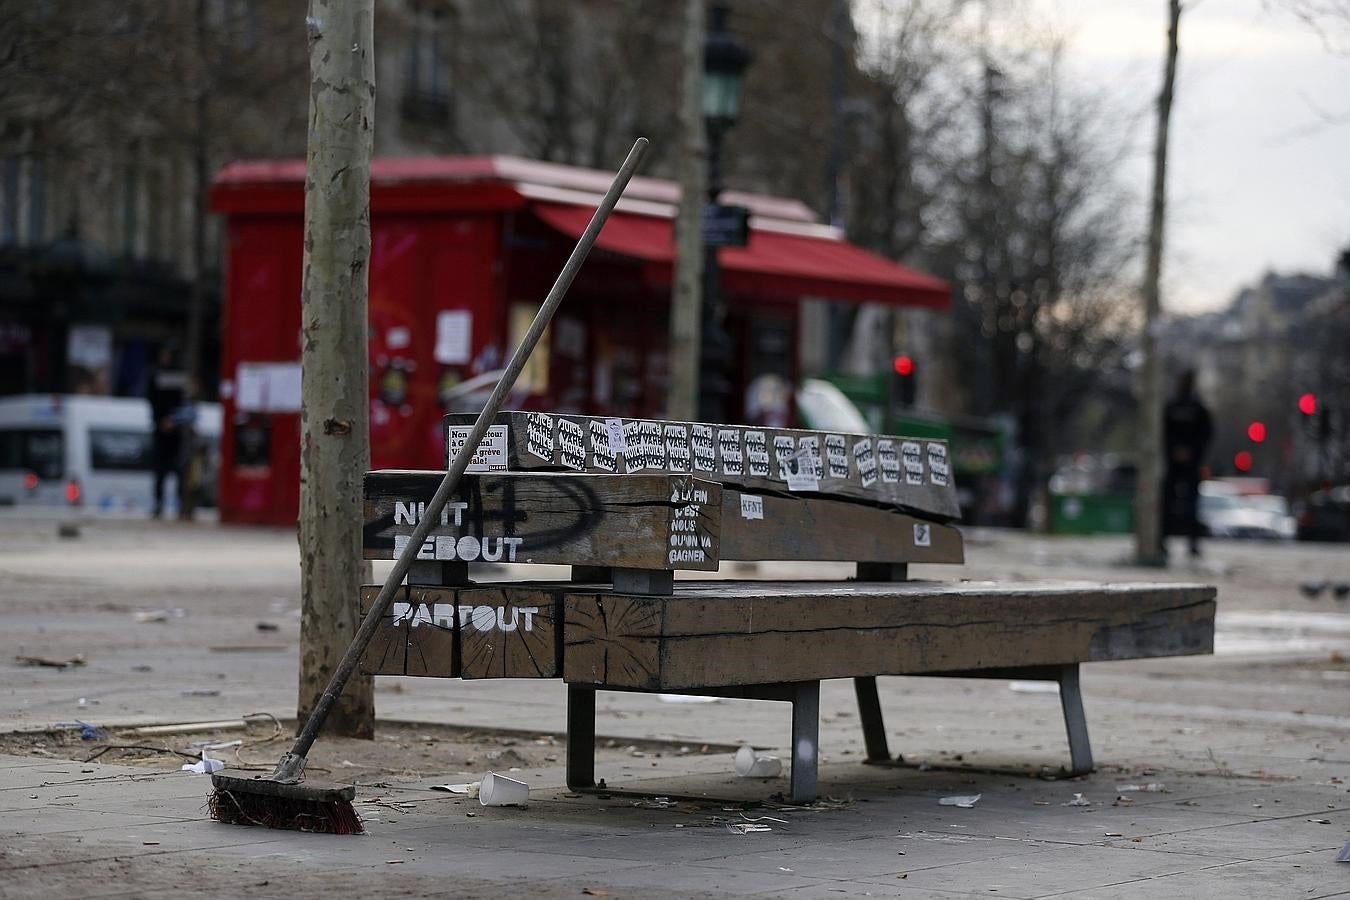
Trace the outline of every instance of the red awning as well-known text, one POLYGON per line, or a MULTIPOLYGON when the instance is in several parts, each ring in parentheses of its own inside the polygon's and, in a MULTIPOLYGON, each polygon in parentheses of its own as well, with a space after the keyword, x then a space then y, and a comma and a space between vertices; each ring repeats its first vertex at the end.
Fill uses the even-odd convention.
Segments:
MULTIPOLYGON (((724 291, 733 294, 794 300, 805 297, 945 309, 950 304, 950 287, 946 282, 889 261, 842 240, 821 236, 752 228, 747 247, 725 248, 720 253, 724 291)), ((674 257, 673 222, 664 217, 615 212, 610 216, 597 241, 597 248, 644 262, 648 277, 655 282, 669 285, 674 257)), ((574 239, 580 238, 594 211, 582 206, 536 202, 530 208, 547 224, 574 239)))

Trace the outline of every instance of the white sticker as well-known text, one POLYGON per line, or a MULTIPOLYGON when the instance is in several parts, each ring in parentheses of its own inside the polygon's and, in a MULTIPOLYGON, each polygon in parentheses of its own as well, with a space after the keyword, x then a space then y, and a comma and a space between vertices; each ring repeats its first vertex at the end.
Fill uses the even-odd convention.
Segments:
POLYGON ((919 547, 927 547, 931 546, 931 526, 927 523, 915 522, 913 528, 915 545, 919 547))
MULTIPOLYGON (((790 491, 817 491, 819 487, 819 478, 815 467, 819 465, 818 457, 807 447, 803 446, 794 457, 789 460, 781 470, 785 476, 790 491)), ((813 439, 802 438, 803 443, 813 439)))
MULTIPOLYGON (((496 472, 508 472, 507 455, 507 425, 494 425, 489 427, 465 471, 469 473, 496 472)), ((472 430, 472 426, 449 426, 447 437, 447 468, 463 447, 472 430)))
POLYGON ((710 425, 694 423, 690 425, 694 470, 698 472, 712 473, 716 471, 716 453, 713 438, 713 430, 710 425))
POLYGON ((691 469, 691 454, 688 429, 684 424, 665 424, 664 429, 664 442, 667 466, 671 473, 689 473, 691 469))
POLYGON ((666 469, 666 452, 662 434, 662 423, 644 420, 639 423, 639 437, 644 460, 644 465, 648 468, 662 470, 666 469))
POLYGON ((774 435, 774 454, 780 478, 785 480, 790 463, 796 452, 795 441, 791 436, 783 435, 774 435))
POLYGON ((863 487, 868 489, 876 482, 877 476, 876 459, 872 449, 871 438, 865 437, 854 443, 853 448, 854 461, 858 469, 863 487))
POLYGON ((765 432, 746 430, 745 435, 745 450, 748 474, 753 477, 764 478, 770 478, 770 456, 768 450, 767 438, 765 432))
POLYGON ((447 365, 462 365, 471 362, 472 312, 465 310, 446 310, 438 313, 436 323, 436 339, 433 356, 436 362, 447 365))
POLYGON ((624 431, 624 424, 622 418, 607 418, 604 422, 604 427, 608 436, 608 447, 614 453, 625 453, 629 450, 624 431))
POLYGON ((881 478, 884 483, 898 483, 900 476, 900 463, 893 440, 877 439, 877 455, 881 478))
POLYGON ((741 445, 741 433, 739 429, 718 429, 718 449, 722 464, 722 474, 732 476, 741 476, 744 471, 744 457, 741 445))
POLYGON ((931 483, 938 486, 944 487, 948 486, 950 472, 947 457, 947 449, 944 444, 929 442, 927 446, 927 456, 931 483))
POLYGON ((763 498, 757 495, 741 494, 741 514, 744 519, 749 520, 763 520, 763 498))
MULTIPOLYGON (((612 473, 617 471, 617 452, 611 443, 613 435, 607 427, 607 423, 621 421, 616 419, 603 422, 594 419, 589 422, 590 439, 592 452, 592 466, 597 469, 612 473)), ((620 438, 623 432, 620 427, 620 438)))
POLYGON ((627 472, 634 472, 639 471, 647 465, 639 429, 639 422, 631 420, 623 422, 624 440, 627 448, 624 452, 625 463, 627 472))
POLYGON ((849 470, 846 439, 841 435, 830 434, 825 437, 826 458, 829 477, 833 479, 847 479, 849 475, 849 470))
POLYGON ((923 481, 923 470, 922 451, 919 443, 915 441, 906 441, 901 443, 901 453, 906 485, 921 485, 923 481))
POLYGON ((804 457, 809 464, 808 468, 817 480, 823 476, 823 469, 818 436, 803 436, 799 439, 797 457, 799 461, 798 469, 801 469, 800 463, 804 457))
POLYGON ((585 469, 586 452, 585 447, 585 431, 580 423, 567 418, 559 418, 557 439, 560 461, 567 468, 580 471, 585 469))
POLYGON ((538 458, 552 463, 554 446, 554 425, 552 416, 542 413, 528 413, 527 418, 527 451, 538 458))

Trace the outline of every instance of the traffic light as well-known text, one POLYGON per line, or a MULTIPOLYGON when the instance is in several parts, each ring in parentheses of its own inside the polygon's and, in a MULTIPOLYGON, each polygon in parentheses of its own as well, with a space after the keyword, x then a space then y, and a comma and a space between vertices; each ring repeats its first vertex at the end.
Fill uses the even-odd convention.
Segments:
POLYGON ((916 366, 912 357, 903 354, 895 357, 893 363, 893 368, 895 375, 895 388, 894 395, 901 406, 910 407, 914 406, 916 395, 916 366))
POLYGON ((1317 413, 1317 404, 1316 395, 1312 393, 1303 393, 1298 400, 1298 409, 1303 415, 1311 417, 1317 413))
POLYGON ((1262 421, 1253 421, 1248 427, 1247 432, 1249 439, 1254 443, 1262 443, 1266 438, 1266 427, 1262 421))

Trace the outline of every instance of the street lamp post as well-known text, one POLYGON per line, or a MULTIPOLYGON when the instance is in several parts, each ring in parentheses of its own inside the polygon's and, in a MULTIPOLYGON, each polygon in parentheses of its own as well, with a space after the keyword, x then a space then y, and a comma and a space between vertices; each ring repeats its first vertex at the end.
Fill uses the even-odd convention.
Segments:
POLYGON ((718 217, 718 200, 723 189, 721 159, 722 141, 725 134, 735 123, 739 115, 744 72, 750 61, 750 53, 726 27, 727 8, 725 3, 716 1, 711 5, 709 26, 704 49, 704 80, 703 107, 708 143, 708 202, 704 217, 704 293, 702 305, 702 334, 700 347, 699 418, 706 422, 726 421, 731 384, 728 371, 732 355, 731 340, 724 327, 718 249, 724 242, 710 238, 710 226, 718 217))

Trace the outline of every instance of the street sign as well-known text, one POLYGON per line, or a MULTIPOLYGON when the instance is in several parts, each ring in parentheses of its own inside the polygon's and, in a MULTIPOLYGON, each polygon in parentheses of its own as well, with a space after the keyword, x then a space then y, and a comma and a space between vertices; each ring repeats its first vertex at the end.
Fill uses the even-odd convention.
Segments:
POLYGON ((749 211, 747 207, 721 204, 706 204, 703 209, 702 234, 704 245, 716 247, 731 246, 744 246, 748 243, 749 223, 749 211))

